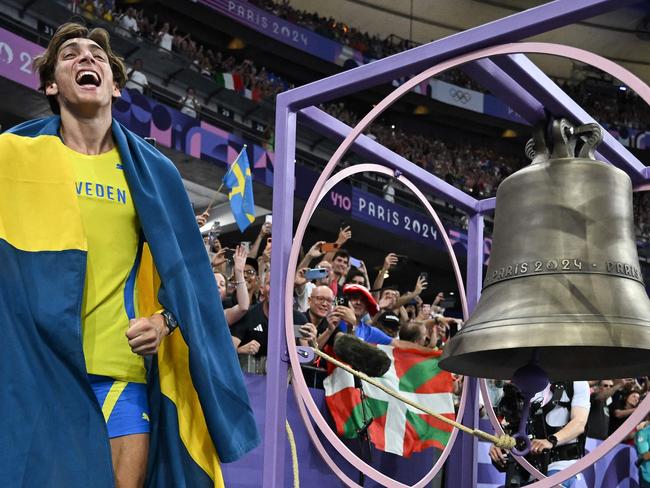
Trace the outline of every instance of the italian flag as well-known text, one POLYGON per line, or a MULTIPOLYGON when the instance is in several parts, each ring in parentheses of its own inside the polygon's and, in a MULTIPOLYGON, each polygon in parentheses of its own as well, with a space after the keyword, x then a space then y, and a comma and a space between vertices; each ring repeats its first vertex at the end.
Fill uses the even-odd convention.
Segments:
MULTIPOLYGON (((414 408, 387 394, 375 386, 362 381, 365 399, 362 404, 359 390, 354 387, 354 377, 349 373, 336 367, 324 382, 327 405, 335 422, 338 435, 347 438, 356 438, 365 418, 373 420, 368 429, 370 439, 377 449, 406 457, 430 447, 444 448, 451 434, 452 427, 414 408)), ((378 346, 392 359, 392 366, 385 375, 377 380, 406 397, 450 419, 455 419, 452 395, 453 384, 451 374, 439 368, 438 361, 441 351, 397 348, 390 346, 378 346)))
POLYGON ((241 75, 236 73, 227 73, 217 73, 214 75, 214 79, 217 85, 233 91, 243 92, 244 88, 244 81, 241 75))

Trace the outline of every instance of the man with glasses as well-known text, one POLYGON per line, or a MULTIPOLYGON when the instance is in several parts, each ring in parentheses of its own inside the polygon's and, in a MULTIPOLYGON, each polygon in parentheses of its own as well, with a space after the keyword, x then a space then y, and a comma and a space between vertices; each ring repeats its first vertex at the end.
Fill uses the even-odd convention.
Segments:
POLYGON ((259 289, 258 268, 258 264, 256 259, 248 257, 246 261, 244 269, 244 278, 249 295, 250 306, 258 302, 259 289))
POLYGON ((590 397, 591 406, 587 424, 587 436, 594 439, 605 440, 608 436, 610 419, 609 412, 609 406, 612 402, 612 396, 624 386, 623 380, 615 380, 607 379, 605 380, 600 380, 596 386, 592 390, 590 397))
POLYGON ((301 312, 306 313, 309 308, 309 304, 308 300, 316 286, 324 285, 330 287, 334 278, 331 264, 328 261, 322 260, 316 265, 316 268, 324 269, 328 272, 326 276, 322 278, 309 281, 305 279, 304 274, 308 268, 307 265, 303 266, 304 262, 300 264, 298 268, 299 270, 296 274, 295 280, 294 295, 295 308, 301 312))
POLYGON ((309 322, 316 325, 318 334, 317 339, 319 348, 323 348, 334 334, 337 330, 340 318, 333 313, 334 295, 331 289, 325 285, 319 285, 314 288, 308 300, 309 307, 307 311, 307 317, 309 322))

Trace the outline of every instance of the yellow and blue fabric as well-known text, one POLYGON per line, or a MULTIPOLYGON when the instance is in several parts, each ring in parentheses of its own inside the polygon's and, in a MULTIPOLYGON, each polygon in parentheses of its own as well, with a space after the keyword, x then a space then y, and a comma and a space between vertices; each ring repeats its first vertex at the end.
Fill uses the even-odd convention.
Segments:
MULTIPOLYGON (((87 262, 87 242, 75 188, 75 176, 65 157, 65 149, 59 137, 60 117, 51 117, 23 123, 0 137, 0 321, 4 324, 0 352, 3 392, 0 398, 0 416, 6 420, 0 438, 0 483, 5 486, 113 487, 110 449, 104 416, 87 377, 81 333, 81 312, 87 262)), ((163 341, 158 355, 148 364, 147 381, 150 408, 151 434, 147 486, 223 486, 219 463, 234 461, 259 444, 260 440, 207 255, 184 186, 174 165, 153 147, 114 121, 112 130, 145 242, 137 278, 139 313, 143 317, 163 306, 177 317, 180 329, 163 341)))
POLYGON ((75 177, 75 187, 84 231, 88 244, 85 287, 82 303, 82 327, 83 349, 88 374, 100 375, 127 382, 146 383, 146 374, 143 358, 133 353, 125 339, 125 333, 129 326, 129 319, 138 316, 136 278, 141 252, 140 226, 117 148, 99 155, 81 154, 63 145, 62 150, 73 170, 75 177))
POLYGON ((109 439, 126 435, 150 433, 150 420, 146 384, 122 381, 99 375, 89 375, 90 384, 101 408, 107 427, 109 439))
POLYGON ((224 177, 223 182, 225 186, 230 190, 228 195, 233 215, 241 233, 255 220, 255 212, 253 192, 253 185, 251 171, 246 149, 244 148, 237 159, 233 162, 230 168, 224 177))

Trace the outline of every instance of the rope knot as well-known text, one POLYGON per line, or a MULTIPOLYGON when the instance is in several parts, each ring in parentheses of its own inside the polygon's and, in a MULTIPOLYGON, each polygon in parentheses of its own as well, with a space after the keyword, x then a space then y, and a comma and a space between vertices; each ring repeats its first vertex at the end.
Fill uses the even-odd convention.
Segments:
POLYGON ((510 450, 515 447, 516 443, 515 439, 513 437, 504 434, 504 435, 499 436, 497 440, 494 444, 495 446, 503 449, 510 450))

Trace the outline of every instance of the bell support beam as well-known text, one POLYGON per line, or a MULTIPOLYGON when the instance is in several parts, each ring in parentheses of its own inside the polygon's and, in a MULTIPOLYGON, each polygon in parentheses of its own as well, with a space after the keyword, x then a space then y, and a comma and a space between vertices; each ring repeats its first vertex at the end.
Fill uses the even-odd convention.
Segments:
POLYGON ((432 42, 308 84, 286 92, 288 106, 295 110, 317 104, 386 83, 398 78, 422 71, 443 60, 492 45, 517 41, 636 3, 640 0, 556 0, 458 33, 432 42))
MULTIPOLYGON (((484 218, 482 214, 478 212, 469 216, 468 231, 467 262, 467 270, 466 285, 468 312, 470 316, 479 301, 483 279, 483 268, 484 256, 483 252, 484 218)), ((447 475, 447 487, 464 486, 476 486, 478 464, 474 462, 470 465, 455 466, 449 469, 447 475)), ((456 459, 477 459, 478 442, 475 437, 462 433, 452 451, 452 455, 456 459)), ((466 375, 463 388, 467 388, 467 401, 471 405, 478 405, 478 379, 466 375)), ((461 423, 472 428, 478 428, 479 423, 478 408, 466 409, 461 423)))
POLYGON ((549 116, 544 106, 525 89, 493 62, 489 59, 483 59, 463 65, 461 69, 471 78, 489 91, 503 102, 510 108, 517 107, 516 112, 532 126, 545 122, 549 116))
POLYGON ((476 212, 483 215, 490 213, 493 213, 496 205, 496 197, 491 197, 482 200, 478 200, 475 209, 476 212))
MULTIPOLYGON (((493 62, 521 86, 525 87, 532 96, 537 100, 556 118, 564 117, 576 125, 596 122, 586 111, 569 96, 525 55, 520 54, 496 57, 493 62)), ((604 136, 596 155, 628 173, 635 185, 646 180, 646 166, 642 163, 608 132, 604 130, 604 136)), ((527 100, 521 99, 519 103, 525 104, 527 100)))
MULTIPOLYGON (((404 176, 415 181, 420 185, 426 186, 432 193, 446 201, 454 204, 461 210, 468 213, 473 213, 478 200, 420 167, 414 164, 410 164, 408 160, 368 137, 362 134, 354 141, 351 147, 354 152, 371 162, 384 165, 394 169, 398 169, 404 176)), ((321 110, 315 107, 304 108, 299 113, 299 122, 305 126, 335 141, 340 142, 351 132, 352 128, 321 110)))
MULTIPOLYGON (((285 302, 281 293, 273 293, 270 303, 267 364, 266 408, 264 430, 263 487, 268 488, 281 488, 285 486, 284 471, 286 440, 285 426, 287 389, 287 367, 284 360, 287 356, 287 346, 283 329, 285 309, 285 302)), ((288 266, 293 230, 293 197, 295 189, 295 172, 296 114, 284 102, 284 94, 279 94, 276 103, 276 145, 273 187, 273 211, 283 218, 276 218, 274 225, 274 236, 273 251, 271 255, 271 288, 278 291, 283 290, 288 271, 288 266)))

